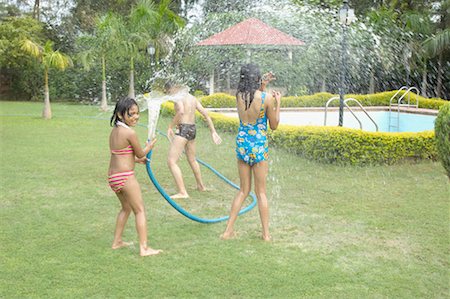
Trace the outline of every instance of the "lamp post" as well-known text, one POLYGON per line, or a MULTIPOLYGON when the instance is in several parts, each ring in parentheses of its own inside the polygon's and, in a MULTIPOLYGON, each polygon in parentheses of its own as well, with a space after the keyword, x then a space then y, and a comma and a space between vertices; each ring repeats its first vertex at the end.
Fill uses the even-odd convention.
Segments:
POLYGON ((342 53, 341 57, 342 61, 341 70, 340 80, 339 95, 340 100, 339 111, 339 126, 343 126, 344 99, 345 89, 346 73, 346 69, 347 45, 346 41, 347 27, 354 19, 354 10, 350 8, 348 4, 348 0, 343 0, 343 5, 339 11, 339 19, 343 29, 342 32, 342 53))

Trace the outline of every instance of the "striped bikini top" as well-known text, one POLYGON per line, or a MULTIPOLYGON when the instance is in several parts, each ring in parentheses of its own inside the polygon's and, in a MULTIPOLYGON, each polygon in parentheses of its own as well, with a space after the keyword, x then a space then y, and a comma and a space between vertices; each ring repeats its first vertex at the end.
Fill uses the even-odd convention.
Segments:
MULTIPOLYGON (((132 154, 134 153, 133 149, 131 145, 126 146, 128 147, 122 149, 116 150, 111 150, 111 154, 120 155, 125 155, 132 154)), ((120 126, 130 129, 127 125, 119 121, 117 121, 117 125, 120 126)))
POLYGON ((117 150, 111 150, 111 154, 120 155, 134 154, 133 153, 133 149, 131 145, 130 145, 125 148, 117 150))

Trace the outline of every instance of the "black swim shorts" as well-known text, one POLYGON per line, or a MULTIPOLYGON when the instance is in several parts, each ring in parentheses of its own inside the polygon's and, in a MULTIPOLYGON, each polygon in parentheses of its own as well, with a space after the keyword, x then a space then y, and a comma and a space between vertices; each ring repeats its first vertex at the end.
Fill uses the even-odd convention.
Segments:
POLYGON ((175 135, 177 135, 186 139, 189 141, 192 140, 194 140, 196 136, 196 128, 195 124, 178 124, 176 130, 175 135))

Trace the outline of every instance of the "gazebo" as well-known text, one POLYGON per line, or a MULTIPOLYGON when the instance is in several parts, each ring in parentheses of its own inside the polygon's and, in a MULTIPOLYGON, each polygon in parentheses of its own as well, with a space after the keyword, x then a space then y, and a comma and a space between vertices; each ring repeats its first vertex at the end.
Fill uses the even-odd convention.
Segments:
MULTIPOLYGON (((251 50, 256 47, 277 48, 281 46, 287 47, 288 51, 288 57, 292 62, 292 47, 304 45, 304 42, 268 25, 260 20, 255 18, 249 18, 239 23, 196 44, 198 46, 241 46, 247 50, 247 62, 250 62, 251 56, 251 50)), ((214 93, 214 69, 210 76, 210 94, 214 93)))

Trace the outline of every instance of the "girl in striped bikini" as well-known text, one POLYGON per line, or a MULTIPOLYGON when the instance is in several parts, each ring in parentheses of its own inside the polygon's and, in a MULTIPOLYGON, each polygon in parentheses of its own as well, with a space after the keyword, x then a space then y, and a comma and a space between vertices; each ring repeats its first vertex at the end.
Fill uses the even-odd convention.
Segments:
POLYGON ((145 211, 140 186, 134 174, 134 167, 136 162, 141 163, 145 163, 147 153, 153 148, 156 138, 150 143, 146 143, 144 148, 141 147, 136 132, 129 127, 133 127, 137 124, 139 117, 139 109, 135 100, 127 97, 122 99, 117 102, 113 115, 110 122, 113 127, 110 137, 109 142, 111 153, 111 157, 108 175, 109 184, 111 188, 116 194, 121 204, 121 209, 117 217, 112 250, 131 245, 131 243, 122 241, 122 232, 132 210, 135 215, 136 221, 136 228, 139 238, 141 256, 146 256, 158 254, 162 251, 150 248, 147 244, 147 228, 145 211))

